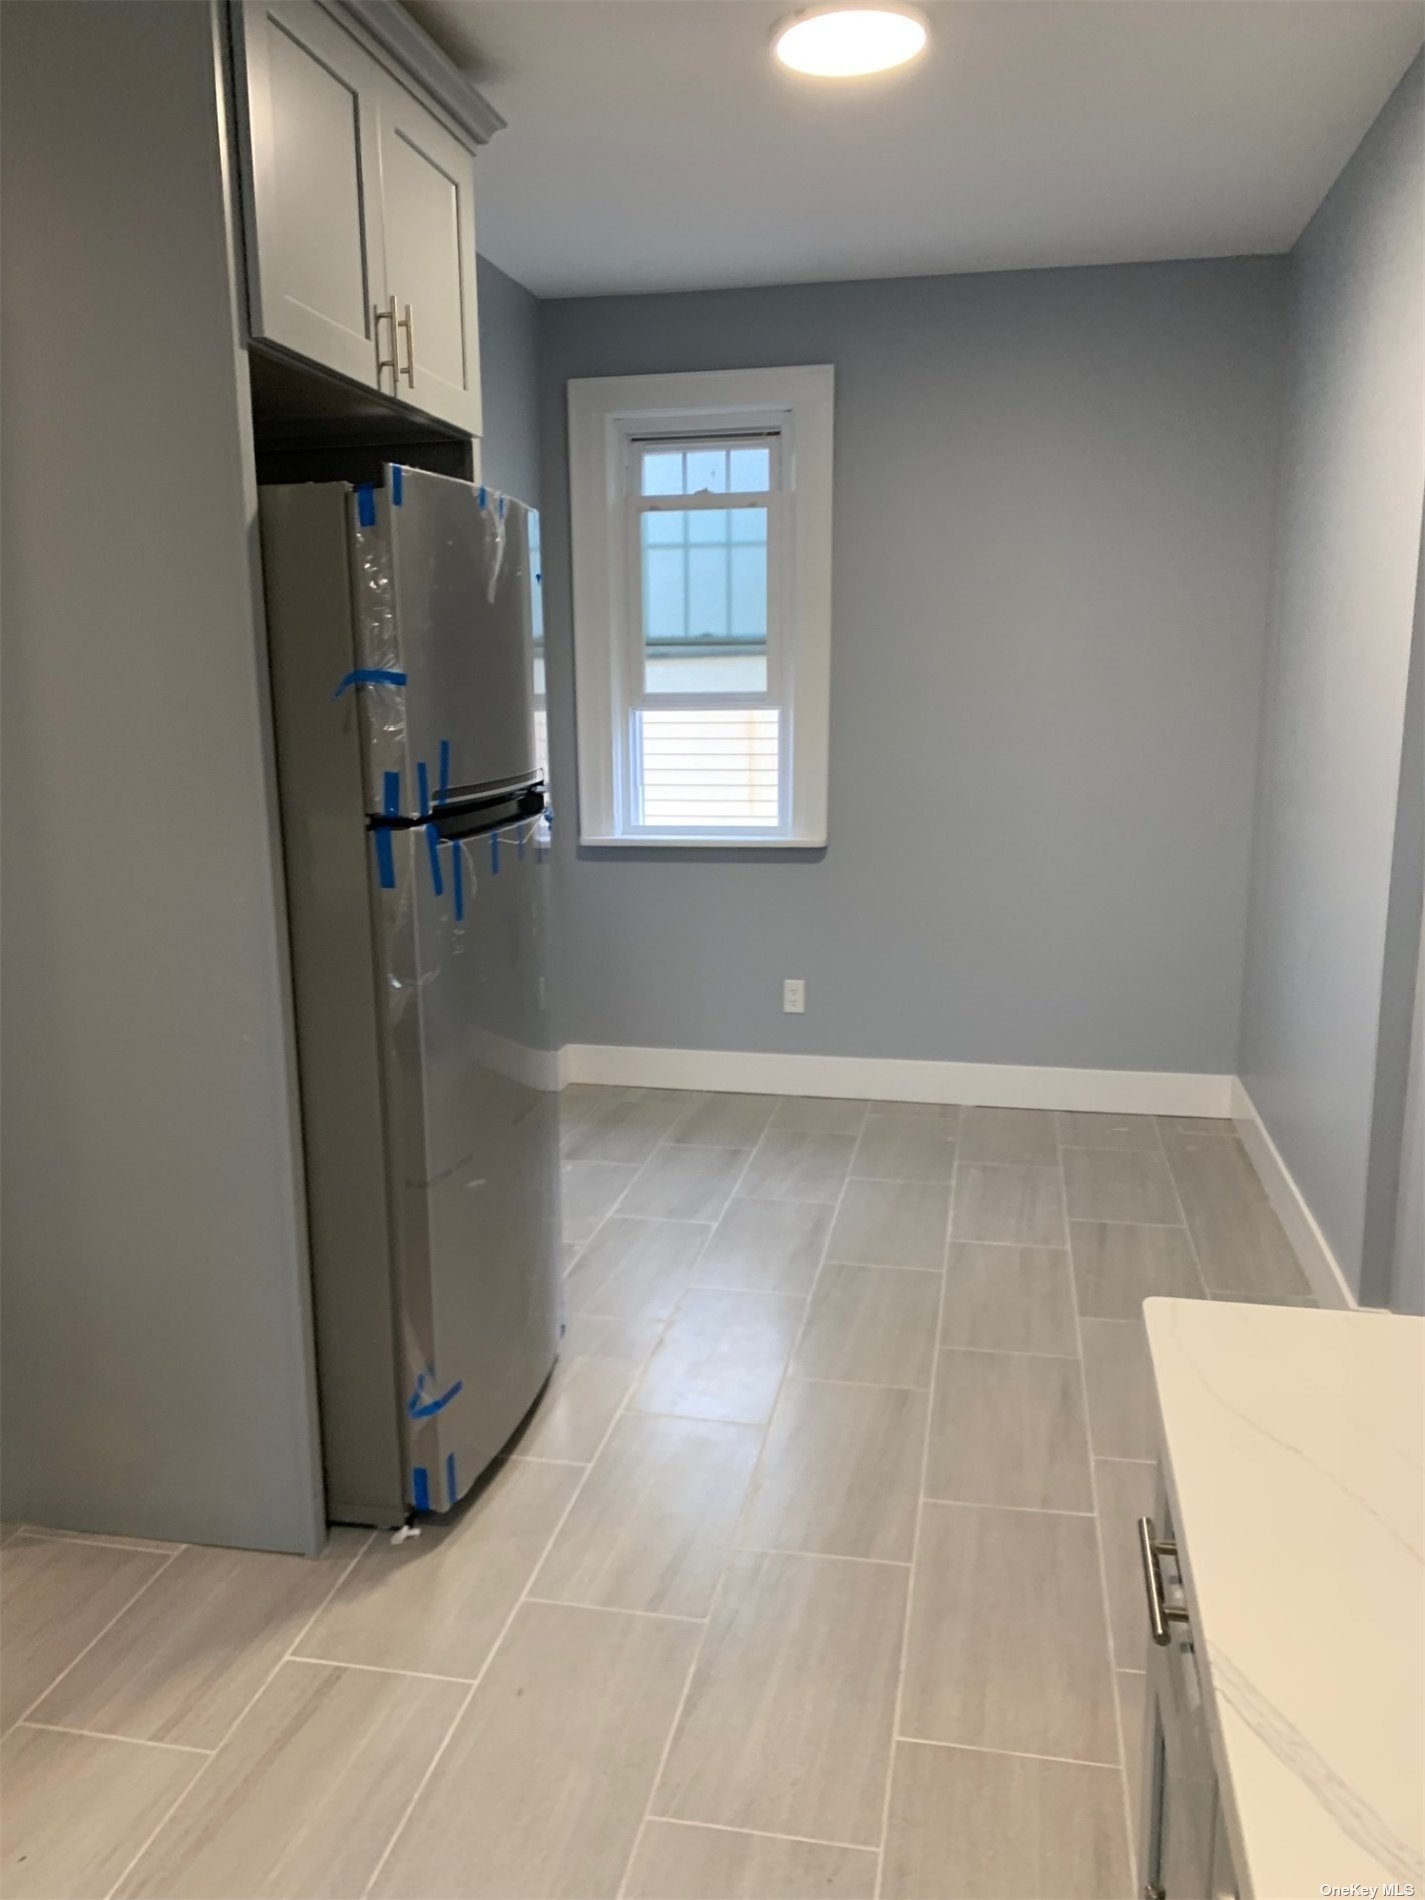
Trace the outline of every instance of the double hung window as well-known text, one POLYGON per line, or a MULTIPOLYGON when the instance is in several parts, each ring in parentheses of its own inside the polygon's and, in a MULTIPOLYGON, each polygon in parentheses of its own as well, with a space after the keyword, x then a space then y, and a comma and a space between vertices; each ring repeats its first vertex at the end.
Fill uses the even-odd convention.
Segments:
POLYGON ((571 382, 571 485, 582 838, 599 844, 817 844, 825 841, 826 719, 829 646, 831 370, 800 369, 571 382))

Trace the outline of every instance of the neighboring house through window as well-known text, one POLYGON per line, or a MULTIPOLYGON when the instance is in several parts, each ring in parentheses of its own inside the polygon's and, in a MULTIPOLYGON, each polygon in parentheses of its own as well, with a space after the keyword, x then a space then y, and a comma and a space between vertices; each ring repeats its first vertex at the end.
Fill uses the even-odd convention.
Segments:
POLYGON ((573 381, 568 385, 581 839, 594 844, 817 845, 826 841, 833 371, 822 366, 573 381))

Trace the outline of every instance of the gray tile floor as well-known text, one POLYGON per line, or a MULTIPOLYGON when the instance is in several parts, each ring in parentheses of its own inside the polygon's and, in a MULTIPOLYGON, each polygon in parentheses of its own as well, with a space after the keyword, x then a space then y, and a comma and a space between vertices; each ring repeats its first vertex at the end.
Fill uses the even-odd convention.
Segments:
POLYGON ((3 1546, 3 1886, 11 1898, 361 1896, 688 1900, 1128 1899, 1145 1640, 1131 1526, 1152 1496, 1151 1394, 1139 1307, 1145 1295, 1310 1300, 1286 1241, 1228 1123, 574 1087, 565 1093, 569 1332, 554 1382, 514 1454, 467 1507, 405 1544, 338 1529, 320 1561, 10 1530, 3 1546))

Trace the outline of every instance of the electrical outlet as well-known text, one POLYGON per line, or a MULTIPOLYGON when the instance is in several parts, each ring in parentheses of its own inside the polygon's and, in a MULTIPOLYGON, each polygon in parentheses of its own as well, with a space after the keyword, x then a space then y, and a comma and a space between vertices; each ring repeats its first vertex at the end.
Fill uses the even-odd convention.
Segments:
POLYGON ((783 1013, 804 1013, 806 1005, 805 1000, 805 980, 788 978, 783 981, 783 1013))

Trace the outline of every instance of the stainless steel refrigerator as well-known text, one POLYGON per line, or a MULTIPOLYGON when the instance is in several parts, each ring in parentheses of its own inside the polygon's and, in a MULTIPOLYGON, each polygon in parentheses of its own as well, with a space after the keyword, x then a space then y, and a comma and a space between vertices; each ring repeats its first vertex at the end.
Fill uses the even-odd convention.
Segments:
POLYGON ((553 1047, 546 982, 549 828, 533 740, 530 513, 522 504, 458 480, 392 466, 378 485, 323 483, 263 488, 261 526, 292 951, 322 1433, 329 1518, 390 1526, 416 1510, 448 1510, 490 1464, 535 1401, 556 1357, 560 1318, 559 1172, 553 1047))

